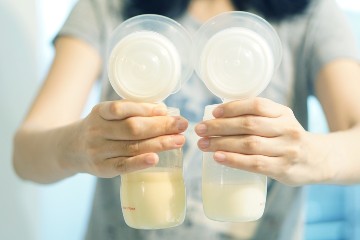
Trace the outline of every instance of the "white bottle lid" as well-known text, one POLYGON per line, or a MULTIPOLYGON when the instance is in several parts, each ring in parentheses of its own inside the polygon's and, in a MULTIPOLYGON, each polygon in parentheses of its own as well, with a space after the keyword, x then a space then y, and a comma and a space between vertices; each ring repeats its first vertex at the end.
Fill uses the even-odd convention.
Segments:
POLYGON ((261 93, 266 87, 272 78, 280 62, 281 56, 281 46, 280 41, 274 29, 263 19, 253 14, 242 12, 228 12, 230 13, 221 14, 211 19, 202 26, 197 33, 194 42, 193 56, 196 72, 211 92, 225 101, 254 97, 261 93))
POLYGON ((123 98, 139 101, 148 102, 156 102, 161 101, 175 91, 180 81, 181 65, 181 60, 175 46, 165 37, 155 32, 147 31, 140 31, 131 34, 122 39, 115 47, 111 54, 109 64, 109 79, 115 91, 123 98))
POLYGON ((111 51, 108 64, 108 74, 110 83, 119 96, 126 99, 139 102, 159 102, 163 100, 171 94, 179 90, 181 86, 191 75, 192 71, 191 62, 188 61, 190 53, 187 49, 192 42, 186 31, 175 21, 163 16, 155 15, 139 15, 126 21, 119 26, 114 32, 111 43, 111 51))

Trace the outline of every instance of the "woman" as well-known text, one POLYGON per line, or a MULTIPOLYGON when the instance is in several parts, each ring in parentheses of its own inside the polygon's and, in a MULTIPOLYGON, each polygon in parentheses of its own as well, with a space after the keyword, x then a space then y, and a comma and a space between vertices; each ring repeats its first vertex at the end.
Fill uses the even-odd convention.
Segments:
POLYGON ((302 239, 302 197, 301 188, 295 186, 317 183, 348 184, 360 182, 360 98, 357 92, 360 87, 360 66, 354 39, 344 19, 334 1, 326 0, 313 1, 229 0, 159 1, 121 1, 80 0, 55 40, 56 55, 53 64, 45 82, 26 118, 16 134, 14 146, 14 164, 16 172, 22 178, 41 183, 55 182, 81 172, 88 173, 99 177, 95 194, 94 207, 86 239, 287 239, 302 239), (166 117, 164 106, 160 104, 138 103, 120 100, 109 85, 106 74, 106 44, 113 29, 126 18, 143 13, 157 13, 173 17, 181 23, 192 33, 206 20, 220 13, 234 10, 251 11, 263 16, 273 24, 282 41, 284 52, 281 67, 261 97, 223 104, 214 111, 215 120, 200 122, 204 105, 220 102, 194 76, 180 91, 166 100, 167 105, 181 108, 184 117, 166 117), (172 229, 153 231, 141 231, 127 227, 120 212, 119 193, 119 180, 116 176, 155 165, 158 160, 156 152, 182 147, 185 149, 185 171, 188 193, 188 205, 186 221, 180 226, 172 229), (258 222, 246 224, 219 223, 207 220, 202 211, 200 192, 200 151, 195 151, 197 138, 191 135, 195 132, 201 137, 198 143, 199 150, 215 152, 214 159, 221 164, 266 175, 275 180, 270 182, 266 209, 263 218, 258 222), (322 104, 332 133, 322 135, 306 132, 307 116, 306 99, 309 94, 315 94, 322 104), (92 85, 98 78, 103 79, 102 100, 84 120, 79 118, 92 85), (188 128, 188 119, 190 124, 196 124, 195 129, 189 128, 186 145, 182 133, 188 128), (221 136, 214 140, 211 136, 221 136))

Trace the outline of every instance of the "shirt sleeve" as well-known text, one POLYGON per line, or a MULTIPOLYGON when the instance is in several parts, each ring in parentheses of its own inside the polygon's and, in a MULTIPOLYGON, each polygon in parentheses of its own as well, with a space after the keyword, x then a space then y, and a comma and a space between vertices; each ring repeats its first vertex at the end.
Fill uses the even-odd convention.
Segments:
POLYGON ((320 70, 328 63, 337 59, 352 59, 360 62, 359 51, 354 34, 345 16, 334 0, 317 0, 312 10, 312 16, 309 21, 307 36, 308 44, 307 55, 309 71, 310 91, 314 94, 314 83, 320 70))
POLYGON ((101 53, 102 51, 101 27, 101 23, 93 1, 91 0, 79 0, 72 10, 70 14, 62 27, 58 33, 54 38, 53 43, 61 36, 68 36, 77 38, 83 40, 89 44, 101 53))

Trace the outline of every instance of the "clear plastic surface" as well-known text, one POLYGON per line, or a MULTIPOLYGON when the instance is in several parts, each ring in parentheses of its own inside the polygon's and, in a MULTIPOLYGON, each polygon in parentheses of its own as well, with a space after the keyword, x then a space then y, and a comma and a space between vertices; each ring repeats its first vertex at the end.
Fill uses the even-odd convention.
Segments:
POLYGON ((201 26, 194 38, 192 55, 195 71, 204 82, 210 91, 225 101, 230 100, 242 99, 256 96, 264 90, 273 76, 280 63, 282 53, 281 42, 276 32, 269 23, 260 17, 250 13, 237 11, 220 14, 214 17, 201 26))
POLYGON ((163 16, 162 15, 140 15, 129 19, 125 21, 116 28, 111 37, 108 67, 108 74, 110 82, 115 91, 123 98, 140 102, 159 102, 180 89, 182 84, 191 76, 193 69, 190 59, 190 52, 188 48, 191 44, 191 39, 186 30, 174 20, 163 16))
MULTIPOLYGON (((203 153, 202 182, 202 196, 205 215, 212 220, 230 222, 239 222, 254 221, 258 219, 263 215, 265 207, 267 191, 267 177, 263 175, 252 173, 221 165, 214 160, 212 152, 203 153)), ((212 112, 217 105, 210 105, 205 108, 204 120, 213 119, 212 112)))
MULTIPOLYGON (((159 157, 159 161, 157 165, 153 167, 131 173, 125 174, 121 176, 121 184, 120 193, 123 216, 128 226, 139 229, 161 229, 168 228, 180 225, 184 221, 186 210, 186 194, 185 185, 183 177, 182 149, 175 149, 158 153, 159 157)), ((168 108, 168 116, 179 116, 179 109, 173 108, 168 108)))

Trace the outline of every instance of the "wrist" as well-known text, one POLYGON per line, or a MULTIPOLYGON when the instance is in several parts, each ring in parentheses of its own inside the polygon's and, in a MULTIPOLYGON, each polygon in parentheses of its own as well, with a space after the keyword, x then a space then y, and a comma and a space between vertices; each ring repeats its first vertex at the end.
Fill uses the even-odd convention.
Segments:
POLYGON ((338 175, 339 169, 339 165, 335 162, 339 157, 338 149, 334 143, 333 138, 328 134, 323 134, 309 133, 309 140, 308 144, 309 148, 308 161, 312 166, 311 166, 315 171, 311 180, 310 183, 321 184, 330 184, 335 183, 338 175))
POLYGON ((67 176, 71 176, 81 172, 81 168, 80 155, 78 154, 79 148, 78 133, 78 129, 79 123, 78 122, 59 128, 58 130, 60 133, 58 139, 56 151, 56 161, 60 170, 66 174, 67 176))

